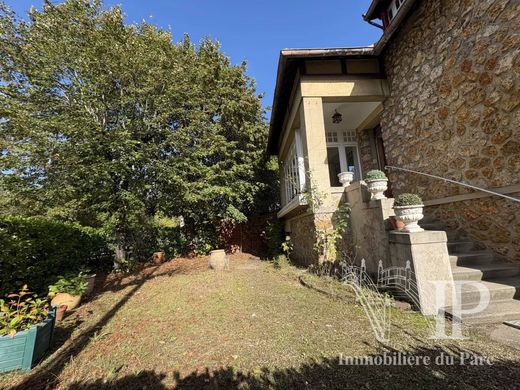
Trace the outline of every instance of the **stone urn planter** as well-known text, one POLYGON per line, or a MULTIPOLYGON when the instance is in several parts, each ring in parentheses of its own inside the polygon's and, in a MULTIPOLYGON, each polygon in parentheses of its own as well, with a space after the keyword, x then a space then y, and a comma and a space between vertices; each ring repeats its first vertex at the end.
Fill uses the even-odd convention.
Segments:
POLYGON ((347 172, 342 172, 337 175, 339 180, 343 187, 346 187, 350 185, 354 178, 354 174, 353 172, 345 171, 347 172))
POLYGON ((81 301, 81 295, 73 295, 66 293, 60 292, 55 295, 51 302, 52 305, 58 307, 62 305, 66 305, 67 306, 67 310, 72 310, 79 306, 79 305, 81 301))
POLYGON ((371 194, 371 200, 387 199, 386 198, 383 193, 387 190, 388 186, 388 180, 384 172, 379 170, 372 170, 367 172, 365 180, 368 190, 371 194))
POLYGON ((56 308, 52 308, 49 313, 46 319, 27 330, 18 332, 13 336, 4 335, 0 337, 0 372, 6 372, 19 369, 25 371, 29 371, 35 363, 40 360, 49 349, 51 347, 54 329, 56 308))
POLYGON ((209 267, 217 271, 221 271, 225 269, 228 269, 229 265, 228 259, 224 249, 220 249, 218 250, 214 250, 210 252, 209 263, 209 267))
POLYGON ((417 223, 424 217, 423 212, 423 206, 421 198, 415 194, 401 194, 396 199, 393 207, 397 220, 404 222, 404 227, 401 231, 410 233, 415 232, 419 232, 424 230, 417 223))

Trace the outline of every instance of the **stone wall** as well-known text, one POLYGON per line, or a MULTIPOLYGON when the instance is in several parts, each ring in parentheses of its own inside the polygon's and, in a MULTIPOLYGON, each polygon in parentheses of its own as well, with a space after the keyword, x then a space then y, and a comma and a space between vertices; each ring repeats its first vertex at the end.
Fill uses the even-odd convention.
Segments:
POLYGON ((293 245, 293 251, 291 255, 291 260, 298 264, 303 266, 307 265, 316 264, 318 261, 318 257, 314 249, 314 244, 316 240, 316 236, 315 219, 314 214, 303 214, 295 217, 289 220, 291 241, 293 245))
POLYGON ((377 156, 373 154, 374 142, 375 142, 373 138, 370 134, 372 130, 357 130, 357 139, 359 150, 361 167, 362 169, 362 175, 364 178, 367 172, 373 169, 378 169, 377 156))
MULTIPOLYGON (((448 178, 486 188, 502 187, 519 183, 520 171, 520 3, 516 1, 496 0, 426 1, 422 0, 392 39, 383 54, 391 95, 385 102, 381 122, 388 164, 407 168, 448 178)), ((487 198, 454 203, 432 208, 438 217, 456 225, 498 252, 519 260, 520 206, 505 200, 487 198)), ((390 177, 394 194, 411 191, 418 193, 426 200, 467 193, 466 188, 412 174, 393 172, 390 177)))

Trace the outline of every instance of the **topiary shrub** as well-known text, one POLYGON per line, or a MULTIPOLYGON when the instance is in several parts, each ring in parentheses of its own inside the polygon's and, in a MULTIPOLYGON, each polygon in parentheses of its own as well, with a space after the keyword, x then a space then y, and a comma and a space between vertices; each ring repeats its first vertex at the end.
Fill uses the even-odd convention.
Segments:
POLYGON ((404 193, 397 196, 394 202, 394 207, 410 206, 423 205, 423 202, 420 196, 416 194, 410 193, 404 193))
POLYGON ((366 176, 366 180, 383 180, 387 179, 387 177, 385 173, 383 171, 379 170, 371 170, 367 172, 366 176))

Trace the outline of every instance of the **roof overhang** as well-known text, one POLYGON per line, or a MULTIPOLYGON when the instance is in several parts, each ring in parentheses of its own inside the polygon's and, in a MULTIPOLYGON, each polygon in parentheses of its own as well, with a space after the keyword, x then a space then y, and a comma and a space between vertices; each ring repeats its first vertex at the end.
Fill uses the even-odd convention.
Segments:
POLYGON ((369 7, 367 11, 363 16, 364 20, 368 21, 371 20, 377 19, 380 17, 381 11, 384 8, 382 7, 390 1, 386 0, 373 0, 369 7))
POLYGON ((374 57, 374 47, 370 46, 368 47, 340 48, 308 49, 285 49, 281 50, 279 58, 277 76, 273 102, 267 150, 272 155, 277 154, 279 136, 280 136, 287 108, 294 84, 295 78, 300 67, 304 60, 336 59, 374 57))

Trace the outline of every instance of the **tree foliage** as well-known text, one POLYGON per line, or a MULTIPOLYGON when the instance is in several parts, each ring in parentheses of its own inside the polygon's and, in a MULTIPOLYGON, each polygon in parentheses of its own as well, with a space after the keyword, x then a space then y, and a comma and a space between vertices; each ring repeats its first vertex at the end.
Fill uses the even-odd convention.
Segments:
POLYGON ((221 51, 218 43, 206 39, 195 46, 187 36, 175 44, 170 33, 147 23, 126 24, 120 7, 105 9, 100 1, 68 0, 56 6, 47 0, 41 10, 30 10, 28 21, 20 20, 5 5, 1 5, 0 26, 0 159, 2 170, 0 191, 8 200, 0 204, 6 213, 40 214, 99 228, 112 237, 120 257, 135 248, 143 231, 151 227, 156 216, 183 216, 191 243, 216 243, 215 227, 219 220, 227 218, 242 218, 254 205, 255 196, 267 186, 258 179, 264 163, 263 150, 266 138, 266 126, 260 101, 252 80, 247 76, 245 63, 235 66, 221 51))

